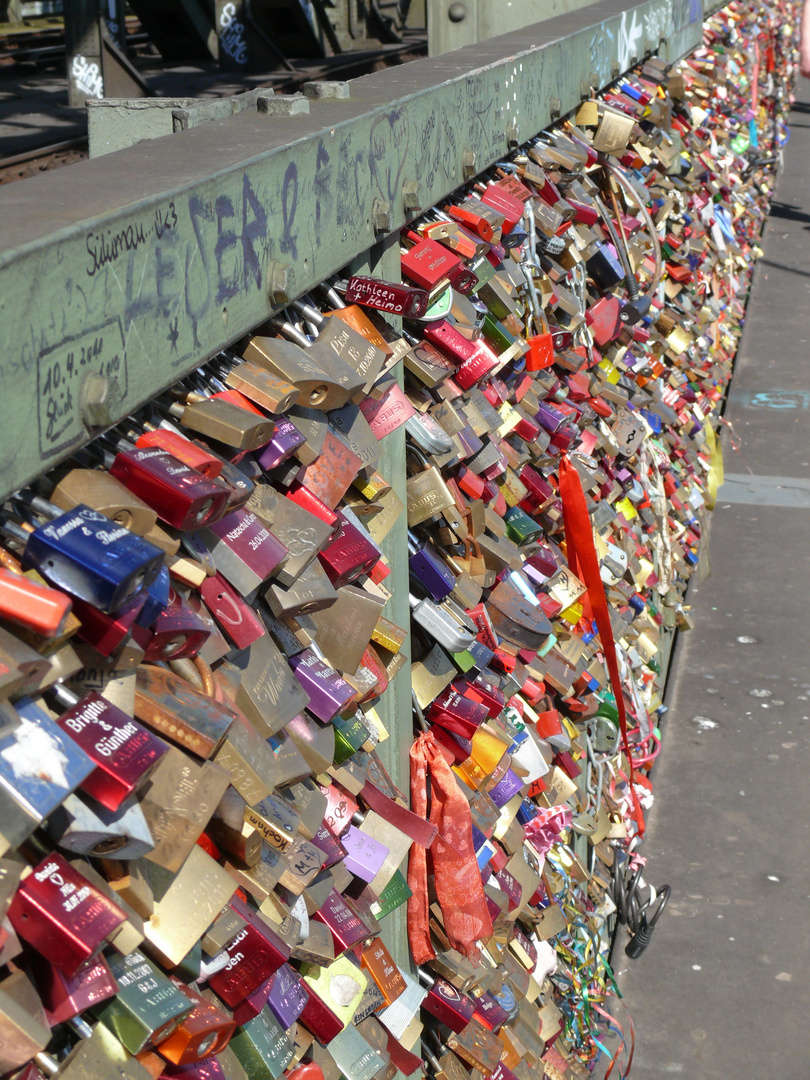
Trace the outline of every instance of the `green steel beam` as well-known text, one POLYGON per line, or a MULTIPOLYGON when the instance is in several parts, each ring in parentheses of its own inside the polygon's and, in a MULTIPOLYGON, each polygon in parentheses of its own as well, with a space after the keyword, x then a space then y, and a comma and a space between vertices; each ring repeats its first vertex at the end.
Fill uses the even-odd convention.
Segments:
MULTIPOLYGON (((405 461, 405 427, 401 426, 386 437, 381 444, 382 457, 377 467, 402 502, 403 510, 382 543, 382 550, 392 572, 383 583, 392 593, 386 605, 384 616, 400 627, 409 628, 410 620, 407 515, 405 509, 407 503, 405 461)), ((410 636, 403 649, 406 660, 380 699, 377 708, 390 737, 378 746, 381 760, 395 783, 409 800, 410 759, 409 752, 413 739, 411 653, 410 636)), ((349 266, 352 273, 372 274, 392 282, 401 280, 399 238, 391 235, 349 266)), ((399 966, 415 974, 407 939, 407 908, 403 904, 386 918, 386 943, 399 966)), ((405 386, 402 363, 394 370, 400 386, 405 386)), ((401 331, 401 319, 392 315, 389 320, 397 331, 401 331)))
POLYGON ((508 3, 497 0, 432 0, 427 9, 428 50, 430 56, 437 56, 491 37, 516 30, 592 4, 596 0, 546 0, 539 6, 536 0, 512 0, 508 3))
POLYGON ((95 430, 122 417, 225 346, 235 342, 280 307, 341 268, 506 153, 510 145, 529 138, 578 105, 591 86, 602 88, 644 56, 660 49, 673 60, 701 41, 701 0, 651 0, 629 7, 621 0, 602 0, 594 5, 473 46, 351 81, 348 99, 301 99, 287 115, 245 112, 0 189, 0 435, 3 467, 0 496, 5 496, 86 442, 95 430))

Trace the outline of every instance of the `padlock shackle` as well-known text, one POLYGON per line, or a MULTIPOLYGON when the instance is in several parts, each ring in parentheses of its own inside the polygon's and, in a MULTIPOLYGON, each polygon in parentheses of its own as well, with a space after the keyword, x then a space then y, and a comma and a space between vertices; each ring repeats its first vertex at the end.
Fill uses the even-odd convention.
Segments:
POLYGON ((302 316, 304 320, 313 324, 317 327, 322 327, 325 321, 326 317, 322 312, 313 305, 302 300, 294 300, 290 306, 302 316))
POLYGON ((424 467, 427 470, 433 467, 431 463, 428 459, 426 453, 412 443, 406 444, 405 453, 407 459, 409 453, 417 458, 424 467))

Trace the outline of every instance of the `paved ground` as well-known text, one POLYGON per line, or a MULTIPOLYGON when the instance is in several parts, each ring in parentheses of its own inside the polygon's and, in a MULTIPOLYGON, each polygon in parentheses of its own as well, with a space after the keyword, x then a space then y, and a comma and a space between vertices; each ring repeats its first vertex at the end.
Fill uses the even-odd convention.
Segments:
POLYGON ((654 778, 656 798, 645 843, 650 881, 673 886, 673 898, 645 955, 633 962, 617 951, 616 966, 627 971, 619 980, 639 1034, 633 1080, 661 1080, 682 1075, 690 1080, 760 1079, 808 1080, 810 1068, 806 1034, 810 997, 810 673, 808 642, 810 602, 810 99, 810 82, 799 86, 784 164, 757 274, 727 413, 743 443, 738 455, 725 444, 728 481, 721 490, 710 530, 711 576, 689 592, 696 629, 680 638, 670 684, 664 750, 654 778))

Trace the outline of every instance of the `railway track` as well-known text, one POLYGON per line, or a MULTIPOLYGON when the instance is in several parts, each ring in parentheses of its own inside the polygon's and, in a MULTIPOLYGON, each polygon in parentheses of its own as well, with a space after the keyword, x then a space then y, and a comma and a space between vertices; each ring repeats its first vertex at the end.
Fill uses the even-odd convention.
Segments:
MULTIPOLYGON (((61 19, 35 20, 30 24, 18 25, 0 24, 0 76, 23 65, 39 68, 51 67, 63 60, 65 53, 63 24, 61 19)), ((127 17, 128 47, 137 53, 149 44, 148 35, 143 32, 139 20, 134 17, 127 17)))
POLYGON ((344 54, 319 61, 293 60, 296 71, 280 70, 269 75, 266 81, 255 83, 251 87, 271 87, 279 92, 286 93, 300 89, 305 82, 322 79, 345 79, 361 76, 379 68, 407 62, 427 54, 427 39, 425 33, 411 33, 402 43, 385 45, 379 49, 344 54))
MULTIPOLYGON (((244 90, 262 87, 274 88, 275 92, 286 93, 297 91, 307 81, 322 79, 346 79, 359 76, 386 66, 405 63, 427 53, 427 42, 424 34, 410 33, 402 43, 385 45, 379 49, 341 55, 320 60, 292 60, 294 71, 282 70, 270 74, 262 81, 251 81, 244 90)), ((31 177, 43 172, 82 160, 88 153, 86 136, 43 144, 11 157, 0 157, 0 185, 31 177)), ((64 57, 64 45, 23 44, 17 56, 23 56, 25 47, 41 53, 45 50, 52 51, 54 58, 64 57)), ((0 79, 4 63, 4 43, 0 34, 0 79)), ((42 35, 53 32, 49 29, 31 32, 42 35)), ((221 96, 229 96, 236 91, 231 88, 221 96)), ((34 39, 41 42, 42 36, 34 39)))
POLYGON ((77 162, 87 157, 87 137, 80 137, 38 147, 17 155, 0 159, 0 185, 31 177, 48 170, 77 162))

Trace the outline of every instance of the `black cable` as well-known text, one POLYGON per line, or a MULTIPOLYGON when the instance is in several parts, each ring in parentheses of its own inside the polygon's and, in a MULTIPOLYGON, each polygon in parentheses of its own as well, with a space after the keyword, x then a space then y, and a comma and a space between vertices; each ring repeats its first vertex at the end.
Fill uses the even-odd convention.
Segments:
POLYGON ((625 950, 626 955, 631 958, 638 958, 649 945, 654 928, 666 907, 671 895, 671 887, 667 884, 655 891, 650 887, 650 893, 646 900, 641 900, 639 894, 642 868, 641 864, 630 875, 626 871, 626 863, 620 865, 620 860, 616 858, 613 865, 611 895, 616 908, 616 916, 618 921, 626 926, 630 935, 630 940, 625 950))

